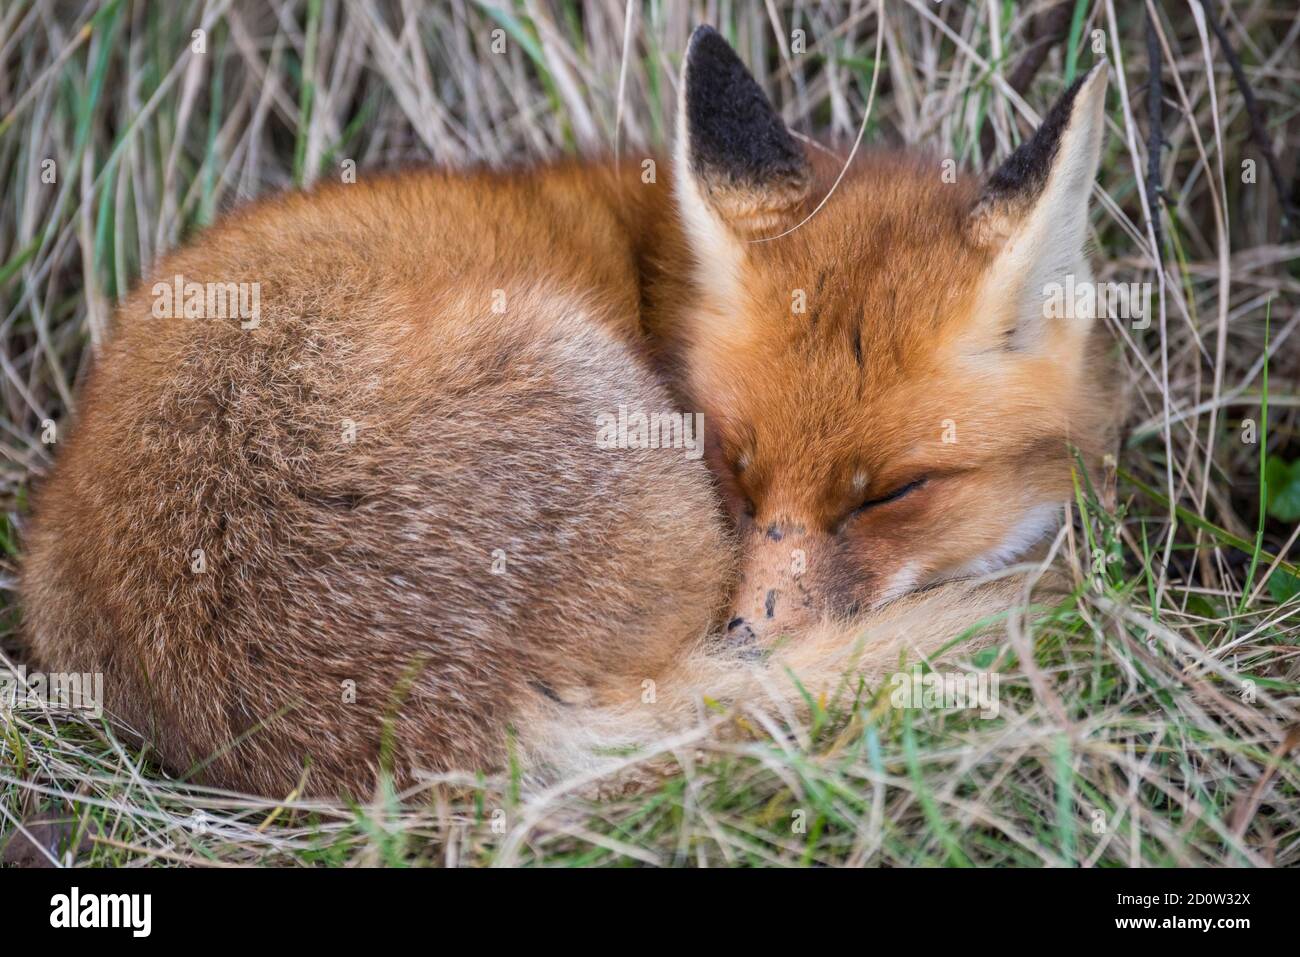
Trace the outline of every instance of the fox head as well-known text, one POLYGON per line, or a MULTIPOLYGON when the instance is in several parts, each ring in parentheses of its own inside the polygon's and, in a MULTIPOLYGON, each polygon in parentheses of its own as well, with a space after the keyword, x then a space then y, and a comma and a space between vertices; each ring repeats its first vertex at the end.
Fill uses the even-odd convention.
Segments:
POLYGON ((1089 464, 1100 459, 1110 418, 1090 308, 1049 318, 1044 292, 1055 283, 1083 287, 1092 281, 1084 252, 1088 199, 1100 156, 1106 74, 1102 64, 1065 92, 1038 129, 983 185, 951 174, 951 163, 891 153, 865 157, 840 174, 843 160, 799 147, 736 54, 714 30, 701 26, 691 39, 682 71, 673 185, 694 272, 695 297, 670 334, 687 393, 705 414, 708 454, 743 538, 745 560, 730 627, 768 641, 822 617, 851 615, 938 580, 986 573, 1020 558, 1058 527, 1073 484, 1074 446, 1089 464))

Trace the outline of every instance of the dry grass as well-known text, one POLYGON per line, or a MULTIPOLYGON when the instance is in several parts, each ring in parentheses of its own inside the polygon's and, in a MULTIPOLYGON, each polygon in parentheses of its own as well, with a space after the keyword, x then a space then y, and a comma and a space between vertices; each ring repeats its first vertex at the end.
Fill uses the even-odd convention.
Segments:
POLYGON ((1080 492, 1074 524, 1058 542, 1056 562, 1078 589, 1030 631, 1011 627, 1000 655, 979 660, 1002 675, 1000 717, 889 708, 887 690, 867 688, 793 735, 726 744, 704 734, 676 747, 682 771, 647 793, 588 802, 563 789, 521 802, 509 780, 435 780, 411 795, 380 794, 365 808, 251 800, 171 782, 98 723, 26 709, 0 718, 0 834, 44 812, 69 815, 84 833, 78 863, 550 863, 1267 865, 1300 863, 1300 672, 1294 495, 1300 501, 1298 417, 1300 244, 1281 213, 1300 199, 1300 18, 1290 0, 1216 3, 1209 9, 1242 62, 1282 184, 1274 181, 1228 58, 1198 3, 1086 1, 1018 3, 886 0, 883 22, 869 0, 849 2, 393 2, 147 3, 14 0, 0 9, 0 473, 8 663, 22 661, 11 594, 29 482, 50 464, 42 423, 63 420, 115 301, 154 258, 245 198, 357 169, 416 162, 509 164, 529 156, 662 146, 670 124, 679 54, 697 21, 719 24, 800 132, 842 148, 862 124, 879 31, 884 34, 877 93, 866 126, 867 141, 922 144, 965 166, 985 166, 1011 150, 1102 37, 1117 75, 1108 104, 1110 132, 1092 221, 1101 279, 1155 284, 1151 328, 1112 324, 1132 411, 1118 456, 1118 486, 1080 492), (1155 164, 1164 195, 1154 211, 1148 197, 1150 49, 1160 60, 1164 146, 1155 164), (1043 65, 1022 89, 1023 62, 1039 49, 1043 65), (1265 453, 1274 460, 1266 502, 1260 496, 1265 453))

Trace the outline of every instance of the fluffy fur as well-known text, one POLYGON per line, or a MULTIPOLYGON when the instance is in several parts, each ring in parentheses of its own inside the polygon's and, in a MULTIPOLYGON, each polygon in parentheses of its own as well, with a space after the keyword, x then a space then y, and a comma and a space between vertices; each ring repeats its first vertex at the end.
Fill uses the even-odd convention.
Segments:
MULTIPOLYGON (((646 184, 639 165, 569 164, 504 174, 415 172, 267 200, 240 211, 170 257, 118 309, 114 333, 82 390, 76 426, 36 499, 22 580, 27 639, 48 671, 103 671, 109 711, 154 745, 168 767, 226 787, 269 793, 366 794, 383 764, 404 783, 420 770, 500 768, 513 745, 534 782, 607 763, 606 753, 697 722, 705 697, 791 716, 808 693, 831 695, 849 673, 876 676, 1007 606, 1013 585, 946 584, 853 617, 907 589, 1014 560, 1044 530, 1041 510, 1068 497, 1067 439, 1096 455, 1103 425, 1085 329, 1042 349, 1016 346, 1024 290, 1005 289, 1007 265, 1024 268, 1027 228, 1051 229, 1041 210, 1084 209, 1098 130, 1080 121, 1097 111, 1104 80, 1082 87, 1025 191, 1001 190, 985 204, 972 184, 945 185, 921 159, 884 155, 859 162, 819 216, 780 242, 750 243, 758 231, 799 221, 832 174, 795 153, 765 98, 715 33, 697 34, 686 62, 676 174, 646 184), (712 472, 679 449, 598 449, 597 416, 625 406, 649 412, 704 410, 712 472), (253 329, 234 319, 154 318, 151 285, 180 275, 188 282, 260 282, 262 315, 253 329), (745 107, 706 131, 704 123, 733 92, 745 107), (743 582, 735 588, 736 540, 744 543, 743 582), (939 443, 947 418, 956 422, 957 445, 939 443), (806 291, 807 311, 791 313, 792 290, 806 291), (889 498, 921 471, 923 485, 889 498)), ((1051 248, 1082 246, 1074 232, 1051 248)))
POLYGON ((281 795, 296 785, 310 762, 309 792, 367 794, 382 759, 405 781, 413 769, 488 768, 504 762, 509 732, 526 704, 655 673, 706 632, 724 594, 731 554, 705 465, 677 449, 598 449, 596 416, 626 406, 667 413, 678 406, 647 368, 637 326, 637 275, 630 233, 608 206, 601 173, 555 169, 512 178, 421 173, 292 195, 245 209, 159 265, 157 277, 261 282, 262 315, 255 329, 230 320, 154 318, 148 281, 119 308, 114 335, 83 391, 75 431, 36 500, 23 579, 27 632, 36 656, 50 670, 104 672, 108 709, 154 745, 170 767, 226 786, 281 795))

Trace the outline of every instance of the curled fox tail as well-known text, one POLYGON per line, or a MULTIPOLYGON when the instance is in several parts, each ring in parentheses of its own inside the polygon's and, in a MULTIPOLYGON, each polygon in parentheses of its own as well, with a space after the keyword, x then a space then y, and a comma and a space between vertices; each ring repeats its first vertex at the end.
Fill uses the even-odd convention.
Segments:
POLYGON ((686 651, 680 660, 658 675, 649 675, 636 686, 603 689, 581 701, 559 694, 522 723, 519 745, 530 782, 538 787, 564 778, 566 787, 624 782, 651 774, 664 757, 692 746, 736 716, 762 727, 793 726, 808 717, 811 702, 851 701, 860 681, 875 687, 897 671, 939 656, 959 636, 969 635, 956 650, 963 655, 996 642, 1002 633, 1001 622, 1022 596, 1024 580, 1016 577, 981 583, 969 581, 947 583, 898 600, 851 622, 826 622, 778 644, 766 655, 728 645, 716 636, 705 638, 686 651))

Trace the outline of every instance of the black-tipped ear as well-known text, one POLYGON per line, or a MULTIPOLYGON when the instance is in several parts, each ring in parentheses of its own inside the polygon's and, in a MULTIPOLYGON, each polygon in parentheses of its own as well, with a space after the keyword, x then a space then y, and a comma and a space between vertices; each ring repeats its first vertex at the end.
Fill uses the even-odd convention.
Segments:
MULTIPOLYGON (((1030 205, 1041 195, 1051 173, 1060 158, 1062 142, 1069 130, 1082 131, 1090 143, 1094 142, 1099 146, 1102 129, 1099 120, 1100 103, 1105 98, 1106 64, 1101 62, 1075 81, 1058 99, 1049 111, 1032 137, 1022 143, 989 178, 986 184, 981 205, 1030 205), (1099 122, 1091 124, 1095 116, 1099 122)), ((1095 165, 1089 172, 1089 181, 1095 173, 1095 165)))
POLYGON ((795 142, 768 99, 731 47, 711 26, 700 26, 692 35, 684 61, 679 116, 678 173, 693 178, 701 195, 728 224, 739 229, 760 227, 778 213, 803 200, 809 191, 812 176, 802 148, 795 142))
MULTIPOLYGON (((990 178, 972 217, 973 236, 996 253, 985 280, 992 299, 978 310, 988 326, 986 339, 1014 333, 1019 346, 1039 345, 1051 333, 1059 344, 1066 332, 1045 322, 1044 291, 1069 282, 1071 276, 1082 283, 1088 281, 1088 265, 1084 251, 1088 221, 1088 202, 1098 168, 1105 125, 1106 64, 1101 63, 1063 93, 1045 117, 1037 132, 1017 149, 990 178)), ((1087 322, 1075 322, 1069 328, 1076 334, 1087 330, 1087 322)))

